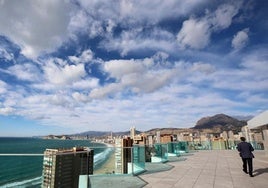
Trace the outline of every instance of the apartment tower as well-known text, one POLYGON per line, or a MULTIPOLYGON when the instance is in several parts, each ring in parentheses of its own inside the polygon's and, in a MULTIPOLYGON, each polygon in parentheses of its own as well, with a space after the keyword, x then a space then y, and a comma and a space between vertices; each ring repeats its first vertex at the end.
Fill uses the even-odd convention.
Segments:
POLYGON ((43 167, 43 175, 42 188, 59 188, 68 187, 77 188, 79 181, 79 175, 84 175, 93 174, 93 166, 94 150, 84 147, 76 147, 69 149, 48 149, 44 152, 43 167))

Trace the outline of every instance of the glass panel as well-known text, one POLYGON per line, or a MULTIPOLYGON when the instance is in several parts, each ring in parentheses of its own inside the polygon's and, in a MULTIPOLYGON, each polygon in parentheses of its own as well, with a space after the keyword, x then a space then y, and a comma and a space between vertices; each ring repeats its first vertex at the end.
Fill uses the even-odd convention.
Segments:
POLYGON ((228 145, 228 149, 233 150, 237 149, 236 148, 236 144, 234 140, 227 140, 228 145))
POLYGON ((254 141, 250 142, 255 150, 264 150, 264 146, 263 143, 258 142, 254 141))
POLYGON ((192 142, 188 142, 188 144, 189 150, 211 150, 212 148, 212 143, 209 141, 190 141, 192 142))
POLYGON ((168 143, 168 155, 171 156, 179 156, 183 153, 185 153, 189 151, 188 148, 188 143, 184 141, 179 141, 181 142, 174 142, 168 143))
POLYGON ((173 142, 171 142, 167 144, 168 150, 168 156, 178 156, 181 154, 177 153, 176 154, 175 147, 175 143, 173 142))
POLYGON ((178 153, 185 153, 189 152, 188 145, 189 144, 185 141, 179 141, 181 142, 177 142, 175 145, 175 152, 178 153))
POLYGON ((133 157, 133 167, 132 165, 133 174, 138 174, 145 171, 145 147, 143 146, 134 145, 133 148, 133 153, 132 151, 133 157))
POLYGON ((166 162, 168 158, 168 145, 166 144, 156 144, 155 143, 153 152, 152 157, 152 161, 150 162, 166 162))

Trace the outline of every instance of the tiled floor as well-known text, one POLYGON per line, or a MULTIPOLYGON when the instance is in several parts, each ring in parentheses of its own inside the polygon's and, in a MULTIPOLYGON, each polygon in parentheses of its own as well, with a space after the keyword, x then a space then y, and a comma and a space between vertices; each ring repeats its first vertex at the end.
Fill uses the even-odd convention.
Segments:
POLYGON ((181 156, 187 159, 169 162, 167 164, 174 166, 174 167, 167 171, 143 174, 138 176, 148 184, 143 187, 145 188, 218 188, 268 188, 268 156, 265 155, 264 151, 254 151, 255 157, 253 162, 254 168, 254 178, 250 177, 242 171, 242 162, 237 151, 227 150, 210 150, 208 151, 200 151, 192 153, 192 155, 181 156))

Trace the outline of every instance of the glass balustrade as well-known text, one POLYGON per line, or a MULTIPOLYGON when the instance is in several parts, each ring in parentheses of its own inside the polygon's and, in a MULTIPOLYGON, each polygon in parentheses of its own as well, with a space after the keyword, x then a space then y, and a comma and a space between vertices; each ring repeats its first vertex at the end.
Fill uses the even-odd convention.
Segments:
MULTIPOLYGON (((187 142, 189 151, 190 150, 236 150, 236 147, 239 142, 240 144, 240 141, 228 140, 217 140, 215 141, 193 141, 187 142)), ((250 142, 255 150, 263 150, 264 148, 262 143, 254 142, 250 142)))
MULTIPOLYGON (((41 187, 43 181, 50 183, 52 177, 49 176, 53 170, 58 170, 58 174, 60 173, 64 175, 66 171, 75 170, 71 165, 79 166, 80 173, 92 179, 102 176, 102 177, 135 176, 141 173, 152 171, 154 172, 169 168, 163 164, 168 161, 170 156, 180 157, 181 154, 189 152, 191 150, 219 150, 236 149, 236 147, 239 142, 235 141, 223 141, 219 140, 217 141, 179 142, 173 142, 165 144, 155 144, 151 146, 135 145, 132 147, 113 147, 113 146, 98 148, 100 147, 92 147, 91 149, 95 150, 102 149, 102 152, 94 154, 94 156, 92 165, 88 164, 92 162, 86 157, 89 157, 88 152, 77 152, 68 157, 62 157, 60 162, 58 159, 50 158, 42 154, 28 154, 0 153, 0 187, 41 187), (82 170, 89 166, 91 166, 93 170, 82 170), (86 155, 79 155, 80 153, 84 153, 86 155), (81 158, 87 158, 84 160, 81 158), (67 164, 73 164, 68 166, 67 164)), ((252 142, 253 147, 257 150, 263 148, 262 144, 254 142, 252 142)), ((84 183, 83 182, 83 178, 80 178, 80 183, 84 183)), ((73 179, 69 181, 79 181, 73 179)), ((86 182, 88 178, 84 178, 86 182)))
POLYGON ((167 144, 168 146, 168 156, 179 156, 184 153, 187 153, 188 151, 188 145, 186 141, 180 141, 178 142, 171 142, 167 144))

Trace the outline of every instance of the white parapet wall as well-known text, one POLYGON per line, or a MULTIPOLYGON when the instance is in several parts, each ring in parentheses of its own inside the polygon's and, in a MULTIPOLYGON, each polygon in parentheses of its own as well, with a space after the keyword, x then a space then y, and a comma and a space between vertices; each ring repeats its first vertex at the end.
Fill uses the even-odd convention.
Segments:
POLYGON ((249 129, 261 129, 263 134, 264 144, 263 142, 264 146, 264 149, 266 153, 267 156, 268 154, 268 110, 267 110, 262 113, 256 116, 247 122, 249 129))
POLYGON ((267 110, 262 113, 256 116, 247 122, 249 129, 251 129, 260 128, 261 126, 268 125, 268 110, 267 110))

